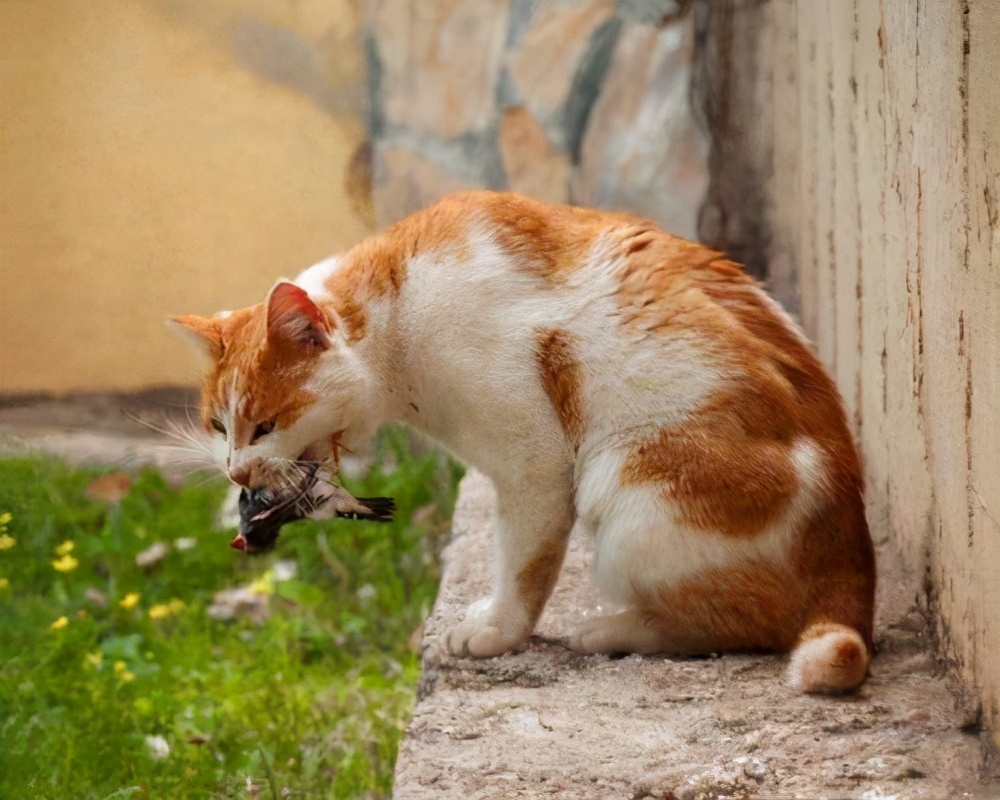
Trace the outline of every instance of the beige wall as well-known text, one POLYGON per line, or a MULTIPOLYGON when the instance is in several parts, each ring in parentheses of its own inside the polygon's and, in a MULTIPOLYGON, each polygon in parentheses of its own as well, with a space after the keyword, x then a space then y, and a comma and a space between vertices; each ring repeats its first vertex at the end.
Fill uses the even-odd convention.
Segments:
POLYGON ((0 0, 0 393, 83 390, 129 390, 164 384, 190 383, 194 376, 188 352, 166 332, 162 319, 172 312, 206 312, 257 302, 277 276, 291 273, 363 237, 369 226, 344 192, 348 161, 362 140, 363 60, 355 37, 356 13, 350 0, 301 0, 293 4, 261 0, 0 0))
POLYGON ((773 60, 775 153, 769 200, 774 264, 797 263, 803 320, 848 400, 863 447, 868 481, 869 519, 875 534, 895 539, 915 569, 927 569, 945 650, 982 699, 984 717, 1000 744, 1000 226, 1000 0, 908 0, 886 3, 863 0, 771 1, 768 11, 773 60))

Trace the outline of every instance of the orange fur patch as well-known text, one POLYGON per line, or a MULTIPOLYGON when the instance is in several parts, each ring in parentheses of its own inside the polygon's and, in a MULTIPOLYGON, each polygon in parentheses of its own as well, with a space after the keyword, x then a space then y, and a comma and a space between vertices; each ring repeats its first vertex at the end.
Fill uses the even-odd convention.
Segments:
POLYGON ((666 650, 680 654, 695 654, 739 650, 758 650, 786 652, 795 644, 805 618, 806 596, 802 583, 787 569, 761 561, 734 568, 710 570, 673 588, 667 587, 642 595, 640 605, 649 626, 663 633, 666 650))
POLYGON ((555 410, 568 441, 575 451, 579 446, 583 427, 583 413, 581 395, 582 371, 573 353, 571 338, 567 333, 557 330, 545 330, 538 333, 536 359, 543 386, 555 410))
POLYGON ((408 259, 426 253, 439 253, 465 263, 473 257, 467 240, 470 222, 474 220, 477 212, 476 193, 452 196, 431 207, 404 219, 389 228, 382 234, 366 239, 343 256, 340 265, 325 284, 333 299, 331 305, 343 322, 349 341, 357 341, 367 334, 367 307, 372 301, 397 297, 406 279, 408 259))
POLYGON ((624 465, 621 479, 623 485, 649 483, 661 484, 664 498, 680 508, 685 522, 700 530, 714 531, 733 536, 753 536, 784 515, 799 486, 787 445, 752 439, 723 416, 713 420, 661 429, 656 437, 635 447, 624 465))
POLYGON ((516 579, 519 596, 530 617, 537 618, 550 594, 557 578, 564 554, 564 541, 542 549, 518 573, 516 579))
POLYGON ((301 387, 315 369, 320 351, 273 346, 267 342, 265 309, 262 303, 233 313, 226 318, 213 320, 217 326, 223 347, 222 356, 205 377, 202 406, 203 424, 207 431, 211 429, 211 420, 229 406, 231 390, 240 400, 239 408, 233 409, 233 429, 226 432, 239 447, 249 444, 258 423, 274 421, 278 429, 291 425, 316 398, 301 387))
POLYGON ((612 226, 617 219, 630 218, 590 209, 539 203, 519 195, 502 193, 489 196, 483 205, 489 220, 494 227, 494 238, 502 249, 510 255, 515 268, 538 275, 549 282, 558 284, 587 262, 600 235, 612 226))
POLYGON ((798 489, 790 449, 801 436, 814 440, 822 452, 824 505, 803 527, 789 560, 789 573, 778 580, 773 568, 760 564, 742 573, 704 575, 697 583, 674 590, 654 603, 662 617, 666 606, 684 610, 669 613, 669 624, 680 626, 693 641, 698 631, 717 634, 722 642, 787 650, 794 642, 788 637, 825 620, 855 628, 871 648, 875 577, 874 554, 864 514, 862 470, 838 392, 812 351, 763 298, 755 282, 736 264, 698 244, 683 241, 662 232, 635 225, 614 232, 624 257, 617 297, 621 325, 645 335, 694 335, 724 373, 734 377, 691 414, 687 423, 662 430, 632 450, 622 475, 625 483, 659 482, 693 527, 750 537, 781 516, 798 489), (734 626, 745 624, 755 633, 743 640, 734 626), (745 621, 741 608, 749 597, 753 605, 745 621))

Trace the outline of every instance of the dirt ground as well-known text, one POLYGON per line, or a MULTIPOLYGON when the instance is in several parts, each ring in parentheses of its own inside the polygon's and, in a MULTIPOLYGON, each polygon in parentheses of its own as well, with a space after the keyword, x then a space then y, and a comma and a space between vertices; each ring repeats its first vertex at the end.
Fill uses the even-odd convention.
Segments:
MULTIPOLYGON (((569 798, 695 800, 722 798, 861 798, 865 800, 961 798, 1000 798, 1000 763, 979 726, 977 707, 934 659, 916 577, 905 574, 891 552, 879 552, 880 582, 876 656, 870 679, 857 694, 842 698, 804 697, 785 687, 781 658, 749 655, 702 659, 584 656, 571 652, 564 644, 582 616, 601 609, 588 580, 588 554, 581 536, 575 535, 558 586, 535 636, 524 651, 492 660, 457 659, 444 653, 437 643, 442 632, 459 620, 467 603, 487 593, 491 568, 490 539, 496 499, 488 480, 472 471, 463 482, 439 597, 426 627, 421 697, 398 757, 395 794, 396 798, 569 798)), ((96 461, 127 466, 153 462, 176 476, 186 471, 179 454, 164 447, 164 436, 133 421, 137 417, 154 423, 190 413, 192 396, 169 391, 130 398, 95 396, 67 400, 0 400, 0 454, 40 447, 75 462, 96 461)))

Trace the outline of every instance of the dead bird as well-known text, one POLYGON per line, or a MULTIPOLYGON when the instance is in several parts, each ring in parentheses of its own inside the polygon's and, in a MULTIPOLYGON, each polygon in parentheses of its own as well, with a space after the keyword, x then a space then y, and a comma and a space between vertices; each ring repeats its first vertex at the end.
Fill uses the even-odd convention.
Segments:
POLYGON ((307 484, 302 493, 292 501, 276 502, 267 489, 242 490, 239 499, 239 526, 237 535, 230 542, 230 547, 249 553, 257 553, 269 550, 273 547, 284 524, 308 517, 319 519, 335 517, 345 519, 387 522, 392 521, 395 508, 394 499, 386 497, 356 498, 340 486, 317 478, 315 469, 307 478, 307 484))

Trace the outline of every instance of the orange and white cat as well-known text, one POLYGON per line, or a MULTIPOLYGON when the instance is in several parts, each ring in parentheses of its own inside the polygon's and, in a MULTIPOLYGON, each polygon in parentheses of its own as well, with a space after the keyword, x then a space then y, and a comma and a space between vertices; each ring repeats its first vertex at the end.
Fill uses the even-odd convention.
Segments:
POLYGON ((557 579, 571 527, 577 520, 593 535, 595 584, 623 611, 588 621, 573 639, 579 651, 696 654, 734 650, 791 651, 790 683, 804 692, 847 691, 864 681, 871 656, 875 575, 873 549, 865 518, 860 466, 839 395, 794 323, 739 266, 701 245, 679 239, 636 216, 544 204, 513 194, 476 192, 454 195, 271 290, 265 303, 213 318, 179 317, 174 319, 211 360, 202 398, 204 427, 225 438, 224 460, 232 482, 283 497, 300 491, 301 462, 335 458, 340 447, 360 453, 383 422, 396 419, 429 435, 492 479, 499 498, 494 587, 446 637, 452 652, 487 657, 515 649, 530 635, 557 579))

